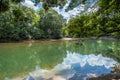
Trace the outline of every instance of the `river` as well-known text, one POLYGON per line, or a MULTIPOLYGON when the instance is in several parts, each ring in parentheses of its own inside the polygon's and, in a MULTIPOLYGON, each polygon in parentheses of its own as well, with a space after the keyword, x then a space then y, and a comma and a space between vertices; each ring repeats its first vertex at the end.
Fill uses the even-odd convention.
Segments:
POLYGON ((0 80, 89 80, 89 78, 94 77, 100 76, 104 74, 107 74, 111 72, 114 66, 114 64, 116 64, 120 63, 120 41, 116 40, 100 39, 79 39, 81 40, 61 41, 41 41, 33 42, 35 41, 16 43, 0 43, 0 80))

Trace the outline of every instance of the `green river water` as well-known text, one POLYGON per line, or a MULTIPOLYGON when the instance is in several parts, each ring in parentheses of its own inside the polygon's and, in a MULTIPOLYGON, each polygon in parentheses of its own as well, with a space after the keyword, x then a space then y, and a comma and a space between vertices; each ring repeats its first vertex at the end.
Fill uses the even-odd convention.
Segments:
POLYGON ((64 41, 48 41, 32 42, 12 43, 0 43, 0 80, 86 80, 90 78, 90 77, 94 77, 99 76, 103 74, 107 74, 111 72, 113 65, 120 62, 120 41, 118 40, 92 40, 88 39, 90 40, 84 40, 64 41))

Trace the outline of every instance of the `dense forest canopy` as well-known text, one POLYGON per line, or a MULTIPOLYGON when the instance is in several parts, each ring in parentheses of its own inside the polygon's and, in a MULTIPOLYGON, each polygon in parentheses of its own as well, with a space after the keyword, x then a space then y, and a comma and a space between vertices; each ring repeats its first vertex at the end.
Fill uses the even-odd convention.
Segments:
MULTIPOLYGON (((48 8, 51 7, 59 5, 61 6, 65 5, 66 1, 67 0, 33 0, 34 4, 35 2, 35 7, 39 2, 43 2, 43 8, 46 10, 50 9, 48 8)), ((18 4, 18 3, 26 1, 24 0, 1 0, 0 3, 1 7, 0 5, 0 12, 2 12, 7 11, 10 7, 11 2, 14 3, 18 4)))
POLYGON ((99 9, 99 10, 93 13, 89 14, 84 14, 78 17, 71 19, 68 24, 64 27, 64 31, 65 31, 67 35, 69 35, 73 37, 81 37, 96 36, 112 35, 116 36, 120 35, 120 2, 117 0, 100 0, 98 1, 99 9))
MULTIPOLYGON (((14 41, 19 40, 34 39, 53 38, 58 38, 66 36, 77 37, 86 37, 95 36, 97 37, 106 35, 110 35, 119 37, 120 33, 120 1, 118 0, 98 0, 97 5, 100 8, 96 11, 91 13, 87 13, 79 14, 80 15, 73 18, 70 19, 68 23, 66 23, 66 21, 62 16, 52 9, 52 7, 60 6, 60 8, 64 8, 62 7, 66 4, 66 0, 33 0, 35 6, 38 5, 39 2, 42 2, 42 6, 43 8, 37 11, 22 5, 21 2, 23 2, 26 0, 0 0, 0 41, 14 41)), ((72 9, 80 4, 86 4, 88 0, 71 0, 71 1, 66 10, 67 11, 71 10, 72 9)))

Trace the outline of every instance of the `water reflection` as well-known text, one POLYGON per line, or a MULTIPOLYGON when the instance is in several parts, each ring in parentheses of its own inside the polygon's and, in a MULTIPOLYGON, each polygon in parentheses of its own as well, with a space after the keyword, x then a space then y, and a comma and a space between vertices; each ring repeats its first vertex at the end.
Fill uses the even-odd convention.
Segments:
POLYGON ((25 79, 31 80, 29 79, 34 80, 34 79, 39 80, 77 80, 86 79, 93 76, 98 76, 102 74, 106 74, 110 72, 111 71, 111 67, 117 62, 114 61, 120 62, 120 46, 119 44, 120 42, 116 42, 116 40, 79 40, 77 41, 58 41, 49 42, 51 41, 41 42, 19 43, 0 44, 0 80, 6 79, 4 80, 9 80, 12 78, 13 78, 16 80, 27 80, 25 79), (16 78, 18 79, 14 78, 17 77, 20 76, 20 78, 16 78), (25 75, 29 75, 27 76, 25 78, 25 75), (35 72, 34 70, 35 68, 35 72))
MULTIPOLYGON (((55 66, 53 69, 49 70, 42 69, 37 66, 35 70, 36 71, 31 72, 28 76, 23 79, 24 80, 87 80, 89 78, 99 76, 103 74, 111 73, 110 72, 111 70, 114 65, 112 65, 117 63, 117 62, 110 58, 105 57, 104 58, 101 54, 97 55, 92 54, 86 55, 79 54, 74 52, 72 53, 69 51, 68 50, 66 56, 63 60, 63 62, 55 66)), ((16 79, 11 79, 14 80, 18 80, 18 78, 16 79)))
POLYGON ((91 54, 92 53, 98 55, 98 54, 102 54, 103 56, 112 58, 117 61, 120 62, 120 53, 119 55, 120 51, 120 41, 114 40, 86 40, 82 41, 84 40, 80 40, 78 41, 72 41, 72 42, 67 44, 66 49, 72 52, 74 52, 84 54, 91 54))

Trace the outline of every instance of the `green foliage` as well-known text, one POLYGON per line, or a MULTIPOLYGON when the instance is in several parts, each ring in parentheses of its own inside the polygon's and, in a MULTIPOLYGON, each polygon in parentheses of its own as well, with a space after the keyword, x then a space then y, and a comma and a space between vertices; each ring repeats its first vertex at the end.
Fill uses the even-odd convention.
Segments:
POLYGON ((66 4, 66 0, 37 0, 35 1, 36 5, 35 3, 36 6, 40 1, 43 2, 43 8, 47 11, 50 7, 54 7, 58 5, 61 7, 62 7, 66 4))
POLYGON ((13 4, 11 3, 10 9, 9 10, 5 12, 0 14, 0 41, 16 41, 29 39, 33 39, 50 38, 60 38, 61 36, 61 27, 63 26, 64 22, 64 20, 61 15, 60 15, 56 12, 54 10, 50 9, 46 11, 44 9, 39 11, 38 13, 33 10, 30 8, 25 7, 25 6, 13 4))
POLYGON ((43 38, 60 38, 61 36, 61 27, 63 26, 64 22, 64 20, 61 15, 58 14, 58 13, 51 9, 50 9, 46 12, 43 10, 41 10, 40 9, 39 14, 41 17, 41 19, 39 23, 40 23, 39 26, 40 29, 44 31, 44 35, 43 38))
POLYGON ((10 0, 15 3, 19 3, 24 0, 10 0))
POLYGON ((37 30, 36 26, 37 24, 40 19, 40 17, 36 14, 34 10, 31 9, 24 6, 17 7, 19 6, 15 5, 10 7, 11 9, 1 14, 0 15, 0 25, 1 23, 0 28, 0 40, 3 41, 23 40, 28 39, 33 37, 30 36, 35 35, 33 36, 37 35, 38 37, 38 35, 38 30, 39 30, 40 32, 39 31, 39 35, 41 33, 41 29, 40 31, 39 28, 37 31, 36 28, 37 30))
POLYGON ((18 9, 13 10, 13 14, 15 18, 14 17, 15 21, 22 21, 24 18, 24 12, 18 8, 18 9))
POLYGON ((11 2, 15 3, 19 3, 24 0, 0 0, 0 13, 3 12, 8 11, 10 7, 11 2))
POLYGON ((99 13, 98 16, 102 15, 100 19, 100 23, 99 24, 101 25, 100 30, 105 34, 110 34, 114 35, 117 34, 115 33, 120 34, 120 26, 119 28, 120 21, 120 13, 119 15, 120 11, 120 2, 117 0, 108 0, 110 1, 106 0, 100 0, 99 2, 100 8, 98 12, 99 13))
POLYGON ((86 4, 84 3, 88 0, 71 0, 70 4, 66 10, 66 11, 71 10, 75 7, 76 7, 80 4, 86 4))
POLYGON ((68 22, 67 27, 66 25, 63 29, 65 34, 68 35, 72 36, 73 37, 82 37, 95 36, 99 36, 97 37, 107 35, 109 34, 110 35, 118 36, 120 33, 120 13, 119 15, 120 11, 120 2, 117 0, 100 0, 99 3, 99 7, 100 7, 98 11, 90 14, 88 15, 82 15, 78 17, 72 19, 68 22))
POLYGON ((96 23, 95 19, 97 18, 94 18, 94 15, 82 15, 76 18, 74 18, 69 21, 67 27, 66 25, 64 29, 63 29, 68 36, 77 37, 84 37, 93 36, 97 36, 98 34, 96 33, 99 33, 99 28, 98 27, 100 26, 96 23))
POLYGON ((43 7, 46 11, 47 10, 49 9, 49 5, 47 3, 43 3, 43 7))
MULTIPOLYGON (((35 0, 35 7, 40 1, 43 2, 43 7, 46 11, 50 8, 48 7, 53 7, 58 5, 62 7, 66 4, 66 0, 35 0)), ((9 2, 16 3, 20 3, 21 1, 25 1, 23 0, 1 0, 0 3, 0 13, 3 12, 7 11, 8 9, 9 11, 9 7, 11 3, 9 2)))
MULTIPOLYGON (((18 3, 22 0, 11 0, 12 2, 12 3, 7 1, 1 0, 0 7, 0 35, 0 40, 17 40, 32 39, 51 38, 60 38, 63 32, 64 36, 80 37, 99 36, 109 35, 113 35, 118 37, 120 34, 120 5, 118 0, 100 0, 99 3, 99 10, 96 12, 90 14, 86 14, 78 16, 75 18, 71 19, 68 23, 69 24, 63 25, 65 24, 65 20, 63 19, 61 15, 60 15, 49 7, 58 6, 56 5, 62 6, 66 4, 65 0, 42 0, 43 4, 43 8, 45 8, 41 10, 36 13, 35 11, 20 4, 19 5, 13 4, 13 2, 18 3), (1 12, 5 12, 3 13, 1 13, 1 12)), ((84 3, 87 1, 85 0, 77 0, 79 1, 74 0, 74 1, 72 0, 69 7, 70 8, 74 7, 80 3, 84 3)), ((41 0, 36 0, 36 4, 41 1, 41 0)))
POLYGON ((9 2, 3 1, 1 0, 0 3, 0 13, 3 12, 7 11, 8 9, 9 11, 9 2))
POLYGON ((101 0, 99 1, 100 11, 103 11, 105 13, 118 12, 120 12, 120 1, 118 0, 101 0))

